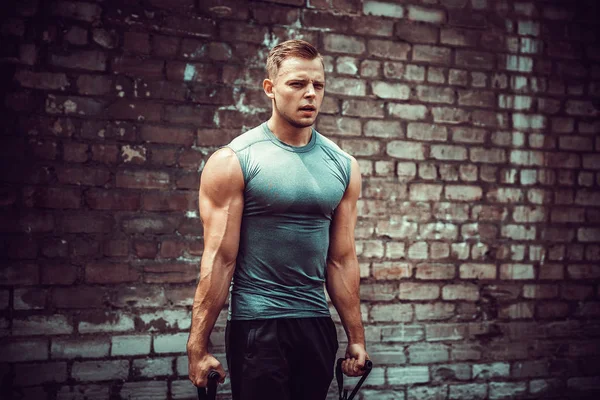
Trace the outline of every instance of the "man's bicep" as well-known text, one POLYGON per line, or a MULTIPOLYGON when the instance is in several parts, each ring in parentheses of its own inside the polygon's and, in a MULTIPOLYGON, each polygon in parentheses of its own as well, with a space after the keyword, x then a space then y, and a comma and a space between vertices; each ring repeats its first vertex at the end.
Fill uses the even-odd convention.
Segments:
POLYGON ((358 164, 355 159, 352 158, 350 182, 343 197, 335 211, 333 216, 331 233, 329 254, 330 258, 334 258, 344 257, 354 253, 355 249, 354 233, 357 217, 357 203, 361 190, 361 179, 358 164))
POLYGON ((214 153, 207 162, 203 170, 201 180, 199 192, 199 208, 204 230, 204 253, 216 253, 228 259, 236 256, 239 243, 239 233, 244 204, 243 193, 244 187, 243 176, 239 162, 234 152, 227 147, 214 153))

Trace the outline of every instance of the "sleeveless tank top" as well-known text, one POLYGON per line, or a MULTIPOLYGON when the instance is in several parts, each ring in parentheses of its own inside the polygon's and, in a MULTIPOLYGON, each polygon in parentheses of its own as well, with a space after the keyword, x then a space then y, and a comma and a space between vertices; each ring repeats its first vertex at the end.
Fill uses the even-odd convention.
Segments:
POLYGON ((300 147, 291 146, 281 141, 271 132, 265 122, 236 138, 227 146, 235 152, 240 163, 245 185, 244 194, 244 205, 238 254, 231 286, 228 319, 239 320, 318 317, 330 315, 325 293, 326 262, 329 244, 329 229, 334 211, 345 192, 350 180, 351 165, 349 156, 334 143, 313 129, 309 143, 300 147))

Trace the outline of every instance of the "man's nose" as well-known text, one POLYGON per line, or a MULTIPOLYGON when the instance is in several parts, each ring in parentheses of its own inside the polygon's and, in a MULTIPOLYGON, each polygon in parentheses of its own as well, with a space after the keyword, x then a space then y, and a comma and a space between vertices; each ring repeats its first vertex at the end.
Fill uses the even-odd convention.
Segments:
POLYGON ((305 94, 306 97, 315 97, 316 93, 315 90, 314 85, 309 83, 307 86, 307 90, 305 94))

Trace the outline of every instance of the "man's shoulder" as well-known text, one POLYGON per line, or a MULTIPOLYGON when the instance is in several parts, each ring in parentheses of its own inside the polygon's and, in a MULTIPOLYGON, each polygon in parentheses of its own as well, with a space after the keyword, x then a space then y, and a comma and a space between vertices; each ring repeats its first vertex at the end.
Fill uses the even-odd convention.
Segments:
POLYGON ((266 140, 263 124, 262 124, 241 134, 231 141, 226 147, 231 148, 234 152, 238 152, 243 150, 247 148, 253 144, 266 140))
POLYGON ((322 147, 330 150, 343 157, 343 158, 352 159, 352 156, 348 153, 340 148, 334 141, 328 138, 317 131, 315 131, 317 134, 317 144, 322 147))

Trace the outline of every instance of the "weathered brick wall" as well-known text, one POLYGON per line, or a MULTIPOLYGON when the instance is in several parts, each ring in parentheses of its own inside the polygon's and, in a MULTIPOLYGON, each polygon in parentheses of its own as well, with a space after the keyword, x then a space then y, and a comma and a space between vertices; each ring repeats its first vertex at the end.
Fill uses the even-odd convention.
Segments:
MULTIPOLYGON (((244 130, 268 118, 271 106, 260 89, 267 49, 286 38, 304 38, 316 44, 326 57, 327 94, 317 128, 359 159, 364 177, 356 245, 361 264, 363 309, 370 353, 376 366, 362 394, 364 399, 590 398, 600 390, 600 286, 600 122, 598 118, 600 87, 600 54, 597 25, 597 1, 442 0, 267 0, 263 1, 203 0, 101 0, 93 1, 23 0, 3 2, 1 74, 3 109, 1 145, 0 235, 0 363, 1 389, 9 398, 44 399, 179 399, 195 397, 187 378, 185 350, 192 298, 202 250, 202 229, 196 208, 199 173, 209 154, 244 130)), ((223 359, 224 312, 212 338, 213 350, 223 359)))

